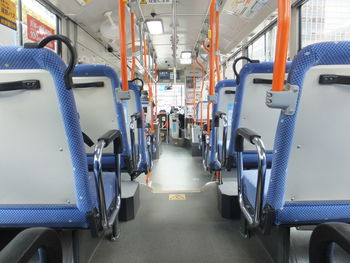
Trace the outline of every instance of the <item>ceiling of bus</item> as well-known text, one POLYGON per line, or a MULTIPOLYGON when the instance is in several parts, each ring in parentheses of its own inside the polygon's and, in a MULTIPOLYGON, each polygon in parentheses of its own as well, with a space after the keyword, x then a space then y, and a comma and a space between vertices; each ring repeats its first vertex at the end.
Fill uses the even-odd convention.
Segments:
MULTIPOLYGON (((197 41, 208 12, 210 0, 177 0, 177 32, 179 39, 177 53, 177 64, 181 67, 179 59, 182 51, 191 51, 197 41)), ((269 0, 254 18, 249 19, 230 14, 222 8, 220 19, 220 50, 222 55, 227 55, 246 37, 265 19, 277 8, 277 0, 269 0)), ((113 11, 113 18, 117 22, 118 9, 116 0, 93 0, 88 4, 83 7, 73 0, 48 0, 71 18, 94 34, 100 37, 99 29, 101 25, 107 18, 103 15, 107 11, 113 11)), ((140 5, 144 18, 150 20, 152 11, 157 14, 156 18, 161 18, 164 26, 164 34, 151 37, 157 55, 159 68, 170 68, 174 66, 173 64, 171 39, 172 33, 172 4, 148 4, 146 5, 140 5)), ((129 17, 127 17, 129 42, 131 42, 130 35, 130 30, 129 17)), ((227 2, 231 2, 234 0, 223 0, 223 7, 227 2)), ((116 41, 113 45, 118 45, 116 41)))

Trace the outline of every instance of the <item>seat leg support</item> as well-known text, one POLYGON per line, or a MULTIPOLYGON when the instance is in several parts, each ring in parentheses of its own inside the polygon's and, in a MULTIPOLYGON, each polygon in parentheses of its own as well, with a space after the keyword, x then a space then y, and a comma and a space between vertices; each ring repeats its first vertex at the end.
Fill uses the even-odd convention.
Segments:
POLYGON ((118 240, 120 236, 120 226, 118 216, 117 216, 113 225, 112 230, 111 241, 113 241, 113 242, 118 240))
POLYGON ((271 233, 267 235, 263 235, 260 230, 254 230, 254 236, 256 236, 259 241, 259 243, 263 246, 265 250, 273 260, 274 262, 279 263, 289 263, 290 249, 290 228, 288 227, 275 226, 271 228, 271 233))

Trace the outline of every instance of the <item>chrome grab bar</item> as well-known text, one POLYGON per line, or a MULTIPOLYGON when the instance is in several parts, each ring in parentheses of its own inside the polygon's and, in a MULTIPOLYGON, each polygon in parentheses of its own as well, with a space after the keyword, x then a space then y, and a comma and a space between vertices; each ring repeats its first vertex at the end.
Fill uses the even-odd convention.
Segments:
POLYGON ((100 222, 103 229, 106 230, 112 228, 116 220, 118 214, 120 210, 121 202, 121 184, 120 161, 120 154, 123 150, 121 136, 120 132, 117 130, 111 130, 101 137, 98 141, 94 151, 94 155, 93 168, 97 190, 99 211, 100 215, 100 222), (103 149, 107 147, 112 141, 114 144, 114 148, 116 159, 116 175, 117 179, 115 185, 118 192, 115 209, 108 219, 107 210, 105 193, 104 188, 103 178, 102 163, 103 149))
POLYGON ((266 153, 264 144, 259 135, 248 129, 244 128, 239 128, 236 132, 235 150, 237 153, 237 168, 238 184, 239 204, 242 212, 249 225, 254 228, 260 226, 261 217, 263 209, 263 203, 265 186, 266 172, 267 168, 266 153), (250 212, 245 202, 245 191, 243 185, 242 170, 243 172, 243 139, 248 141, 255 146, 257 151, 258 157, 258 171, 256 192, 255 201, 255 205, 254 212, 250 212))

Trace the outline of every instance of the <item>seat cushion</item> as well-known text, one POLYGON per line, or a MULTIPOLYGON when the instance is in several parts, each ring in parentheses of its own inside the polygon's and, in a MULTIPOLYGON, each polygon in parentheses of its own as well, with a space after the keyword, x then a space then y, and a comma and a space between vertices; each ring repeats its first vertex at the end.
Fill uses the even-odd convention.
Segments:
MULTIPOLYGON (((244 170, 242 174, 242 186, 244 190, 245 194, 245 196, 253 207, 255 207, 256 188, 257 182, 257 170, 244 170)), ((264 198, 265 196, 266 197, 270 180, 271 172, 270 168, 266 172, 265 184, 264 193, 264 198)), ((264 205, 265 203, 265 198, 264 199, 264 205)))

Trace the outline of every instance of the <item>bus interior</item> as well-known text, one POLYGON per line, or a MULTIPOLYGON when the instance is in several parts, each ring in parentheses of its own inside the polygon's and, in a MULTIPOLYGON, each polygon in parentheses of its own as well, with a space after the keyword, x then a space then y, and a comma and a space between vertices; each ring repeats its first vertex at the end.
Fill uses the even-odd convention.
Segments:
POLYGON ((350 109, 346 108, 350 94, 350 1, 333 0, 0 0, 0 263, 115 263, 164 263, 181 262, 226 263, 231 262, 254 263, 334 263, 350 262, 350 187, 348 134, 350 109))

